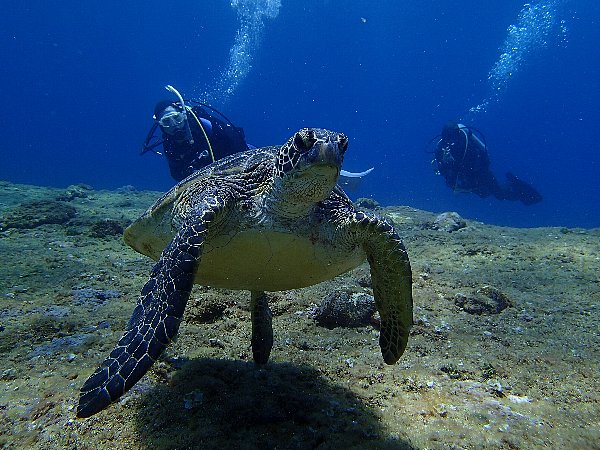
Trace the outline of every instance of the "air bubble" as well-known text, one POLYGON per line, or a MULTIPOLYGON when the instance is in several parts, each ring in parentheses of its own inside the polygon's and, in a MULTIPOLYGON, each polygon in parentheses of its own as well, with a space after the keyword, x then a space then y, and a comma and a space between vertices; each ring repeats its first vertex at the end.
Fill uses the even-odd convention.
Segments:
POLYGON ((507 29, 507 36, 501 49, 501 53, 488 75, 491 91, 490 97, 486 98, 478 105, 470 108, 465 121, 472 122, 475 114, 486 112, 489 105, 498 102, 512 80, 520 71, 531 55, 547 47, 552 43, 558 43, 565 44, 567 28, 564 20, 559 19, 560 10, 568 0, 542 0, 538 2, 525 3, 518 16, 517 23, 509 25, 507 29))
POLYGON ((230 52, 228 67, 222 72, 215 88, 202 96, 204 101, 218 107, 224 106, 251 70, 254 54, 258 50, 264 26, 264 18, 273 19, 277 17, 281 4, 281 0, 232 0, 231 5, 237 12, 240 25, 230 52))

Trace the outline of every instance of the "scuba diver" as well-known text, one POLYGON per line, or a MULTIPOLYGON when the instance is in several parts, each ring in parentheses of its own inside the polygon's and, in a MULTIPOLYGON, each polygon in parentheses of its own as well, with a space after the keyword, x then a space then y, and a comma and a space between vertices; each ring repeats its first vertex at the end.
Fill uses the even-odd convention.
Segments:
POLYGON ((141 154, 151 151, 161 155, 155 148, 162 145, 169 166, 170 174, 176 181, 180 181, 201 168, 221 158, 238 152, 247 150, 254 147, 246 143, 243 129, 235 126, 228 118, 215 109, 205 104, 194 101, 189 101, 193 106, 188 106, 176 89, 168 84, 167 89, 179 98, 179 102, 173 102, 166 100, 158 102, 154 110, 154 123, 144 142, 141 154), (162 139, 154 135, 159 126, 162 132, 162 139))
POLYGON ((437 141, 434 152, 435 158, 432 162, 435 166, 435 173, 444 177, 447 186, 458 192, 471 192, 483 198, 492 196, 500 200, 520 201, 527 206, 540 202, 543 197, 534 187, 518 178, 510 172, 506 173, 506 182, 501 184, 490 170, 490 162, 484 137, 479 133, 481 138, 476 135, 473 128, 454 122, 449 122, 443 126, 441 135, 434 137, 437 141))
MULTIPOLYGON (((188 101, 193 107, 187 105, 179 92, 172 85, 167 85, 166 89, 178 97, 178 102, 163 100, 157 103, 154 110, 154 123, 144 142, 141 154, 151 151, 161 156, 161 153, 155 149, 162 145, 168 163, 171 176, 177 181, 181 181, 194 172, 223 157, 256 147, 246 143, 243 129, 234 125, 226 116, 209 105, 193 100, 188 101), (162 138, 156 137, 156 131, 159 126, 162 132, 162 138)), ((373 171, 373 167, 363 172, 349 172, 342 169, 337 183, 342 187, 351 191, 358 189, 363 177, 373 171)))

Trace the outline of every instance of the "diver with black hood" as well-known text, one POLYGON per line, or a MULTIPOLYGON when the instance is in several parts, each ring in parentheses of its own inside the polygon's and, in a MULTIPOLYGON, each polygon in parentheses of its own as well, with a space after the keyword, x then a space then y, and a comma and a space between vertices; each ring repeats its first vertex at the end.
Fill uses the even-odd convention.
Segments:
POLYGON ((159 101, 154 110, 154 123, 143 145, 142 154, 151 151, 159 153, 156 149, 161 144, 169 166, 170 174, 176 181, 180 181, 201 168, 224 157, 253 147, 246 143, 245 136, 243 129, 234 125, 226 116, 208 105, 197 101, 187 101, 194 106, 188 106, 176 89, 169 85, 165 88, 179 97, 179 102, 174 102, 167 100, 159 101), (162 132, 162 138, 158 139, 155 135, 158 126, 162 132))
POLYGON ((435 167, 436 174, 443 176, 448 187, 457 192, 471 192, 483 198, 492 196, 500 200, 520 201, 524 204, 529 206, 541 201, 543 197, 534 187, 518 178, 510 172, 506 173, 506 183, 500 183, 491 171, 487 148, 483 135, 477 132, 481 137, 477 136, 475 129, 456 122, 449 122, 444 125, 441 135, 436 137, 437 141, 435 145, 435 157, 432 163, 435 167))

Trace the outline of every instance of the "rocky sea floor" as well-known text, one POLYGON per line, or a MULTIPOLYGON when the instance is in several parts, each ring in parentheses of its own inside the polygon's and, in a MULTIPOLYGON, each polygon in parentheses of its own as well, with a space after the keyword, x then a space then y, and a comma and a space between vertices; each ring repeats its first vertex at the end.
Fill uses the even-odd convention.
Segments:
POLYGON ((441 215, 404 207, 376 208, 393 220, 404 239, 413 266, 415 321, 406 353, 394 367, 383 364, 378 345, 377 315, 373 317, 369 270, 366 264, 329 282, 309 288, 271 294, 275 341, 269 364, 258 369, 251 360, 249 293, 195 286, 177 340, 150 371, 122 400, 89 419, 74 419, 79 387, 115 345, 128 321, 153 262, 124 245, 120 233, 161 194, 127 187, 114 191, 98 191, 84 185, 55 189, 0 182, 0 444, 1 448, 253 449, 524 449, 539 448, 600 449, 599 399, 600 385, 600 230, 553 228, 517 229, 473 222, 452 214, 441 215))

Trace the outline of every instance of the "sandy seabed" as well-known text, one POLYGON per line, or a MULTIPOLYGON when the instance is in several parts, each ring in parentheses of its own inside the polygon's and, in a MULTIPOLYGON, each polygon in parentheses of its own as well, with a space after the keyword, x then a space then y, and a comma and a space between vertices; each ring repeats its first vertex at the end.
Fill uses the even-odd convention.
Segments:
POLYGON ((436 224, 436 214, 405 207, 377 208, 377 213, 391 218, 402 236, 412 261, 415 322, 406 353, 395 366, 385 366, 379 353, 377 324, 329 329, 318 325, 310 312, 332 291, 371 294, 367 264, 333 280, 308 288, 271 294, 275 340, 270 362, 261 369, 251 361, 249 293, 195 286, 177 340, 143 379, 123 399, 89 419, 74 419, 79 387, 111 350, 125 328, 153 262, 129 249, 121 239, 121 229, 140 215, 161 194, 125 187, 115 191, 97 191, 81 185, 58 189, 0 183, 0 446, 4 448, 151 449, 257 449, 524 449, 539 448, 600 449, 599 399, 600 385, 600 229, 535 228, 526 229, 492 226, 468 220, 453 233, 436 224))

